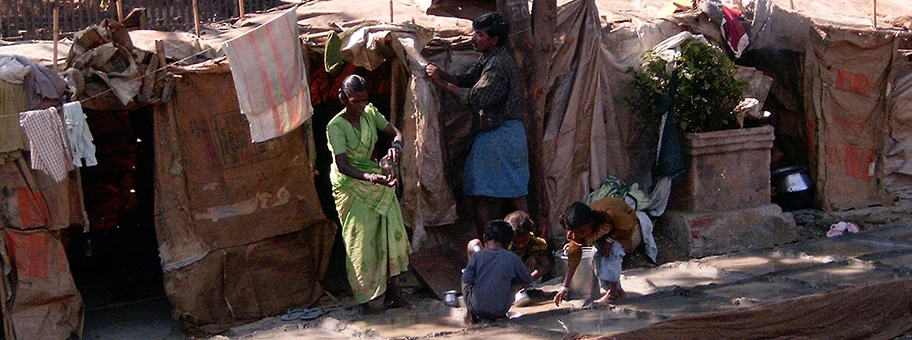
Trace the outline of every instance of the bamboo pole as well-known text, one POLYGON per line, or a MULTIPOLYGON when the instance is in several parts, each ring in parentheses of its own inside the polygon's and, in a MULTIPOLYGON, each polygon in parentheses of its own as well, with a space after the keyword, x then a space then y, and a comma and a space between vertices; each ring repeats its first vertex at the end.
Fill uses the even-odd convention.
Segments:
POLYGON ((122 0, 117 0, 116 5, 117 12, 118 18, 118 22, 122 22, 124 18, 123 13, 123 11, 122 0))
POLYGON ((55 1, 53 9, 53 41, 54 39, 53 47, 53 69, 56 73, 58 70, 58 52, 59 30, 59 7, 55 1))
POLYGON ((199 15, 199 11, 198 0, 193 0, 192 3, 195 32, 197 36, 200 36, 200 30, 199 15))
POLYGON ((242 18, 245 16, 244 0, 238 0, 238 3, 239 17, 242 18))

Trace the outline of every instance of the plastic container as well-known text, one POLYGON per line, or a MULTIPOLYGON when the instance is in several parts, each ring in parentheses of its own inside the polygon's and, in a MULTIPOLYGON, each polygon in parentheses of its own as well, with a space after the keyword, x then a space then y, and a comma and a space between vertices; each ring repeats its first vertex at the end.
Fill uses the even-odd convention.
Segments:
MULTIPOLYGON (((601 293, 597 276, 595 274, 593 266, 593 258, 596 251, 594 247, 583 247, 583 252, 581 261, 574 274, 570 283, 570 289, 568 300, 576 300, 580 299, 589 300, 593 300, 600 297, 601 293)), ((567 268, 567 257, 565 253, 561 258, 563 262, 564 268, 567 268)))

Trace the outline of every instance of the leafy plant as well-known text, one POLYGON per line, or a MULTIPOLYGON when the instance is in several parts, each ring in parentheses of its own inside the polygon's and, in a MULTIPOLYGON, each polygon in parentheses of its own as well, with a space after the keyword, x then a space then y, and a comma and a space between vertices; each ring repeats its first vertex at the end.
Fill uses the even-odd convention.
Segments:
POLYGON ((642 55, 642 72, 629 67, 627 72, 635 77, 630 83, 633 94, 626 98, 634 113, 652 123, 660 122, 663 112, 661 103, 668 100, 668 88, 671 84, 673 69, 678 75, 678 86, 674 101, 674 119, 681 131, 690 132, 706 132, 739 128, 736 119, 731 111, 743 98, 743 94, 748 82, 734 78, 735 70, 734 63, 719 49, 701 42, 690 41, 683 44, 681 55, 672 61, 672 67, 651 50, 642 55))

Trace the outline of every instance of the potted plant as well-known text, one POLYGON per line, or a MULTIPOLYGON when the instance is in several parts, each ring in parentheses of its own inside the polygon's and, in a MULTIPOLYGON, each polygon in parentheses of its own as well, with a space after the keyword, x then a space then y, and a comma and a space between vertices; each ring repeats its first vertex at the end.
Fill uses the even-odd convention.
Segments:
POLYGON ((735 65, 722 51, 715 47, 697 40, 690 40, 681 45, 681 54, 669 62, 662 58, 652 49, 642 55, 642 71, 637 71, 632 68, 627 70, 634 78, 631 84, 634 93, 627 99, 634 113, 649 122, 659 123, 664 113, 661 106, 675 77, 677 77, 677 88, 673 103, 674 120, 682 132, 707 132, 739 128, 732 111, 742 99, 748 82, 735 78, 735 65))
POLYGON ((656 226, 657 244, 665 228, 666 243, 674 243, 683 253, 665 252, 664 259, 671 260, 708 255, 787 241, 796 235, 787 226, 792 225, 770 201, 770 151, 774 138, 773 129, 769 125, 743 129, 732 110, 742 101, 748 82, 735 78, 735 65, 720 49, 694 38, 681 44, 679 53, 670 58, 670 53, 644 52, 641 70, 627 69, 633 76, 628 103, 635 114, 648 124, 659 125, 671 118, 681 133, 678 138, 685 171, 681 176, 674 179, 666 213, 656 226))

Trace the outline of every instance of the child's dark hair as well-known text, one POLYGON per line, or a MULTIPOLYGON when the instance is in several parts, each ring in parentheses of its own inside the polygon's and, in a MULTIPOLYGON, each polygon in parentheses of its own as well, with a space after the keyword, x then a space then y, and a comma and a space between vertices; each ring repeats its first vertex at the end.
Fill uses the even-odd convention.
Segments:
POLYGON ((509 24, 498 12, 492 12, 481 15, 473 20, 473 29, 478 30, 483 30, 487 33, 489 37, 499 37, 497 44, 499 46, 503 46, 507 43, 509 36, 509 24))
POLYGON ((499 243, 500 245, 505 247, 509 245, 512 241, 513 237, 513 230, 509 223, 502 220, 492 220, 489 224, 485 231, 484 236, 485 240, 492 240, 499 243))
POLYGON ((593 220, 594 216, 593 212, 590 207, 583 203, 577 201, 568 206, 563 214, 560 218, 560 223, 565 229, 573 231, 593 220))
POLYGON ((511 225, 514 233, 514 237, 526 233, 533 232, 535 225, 530 216, 526 212, 518 210, 507 215, 504 220, 511 225))

